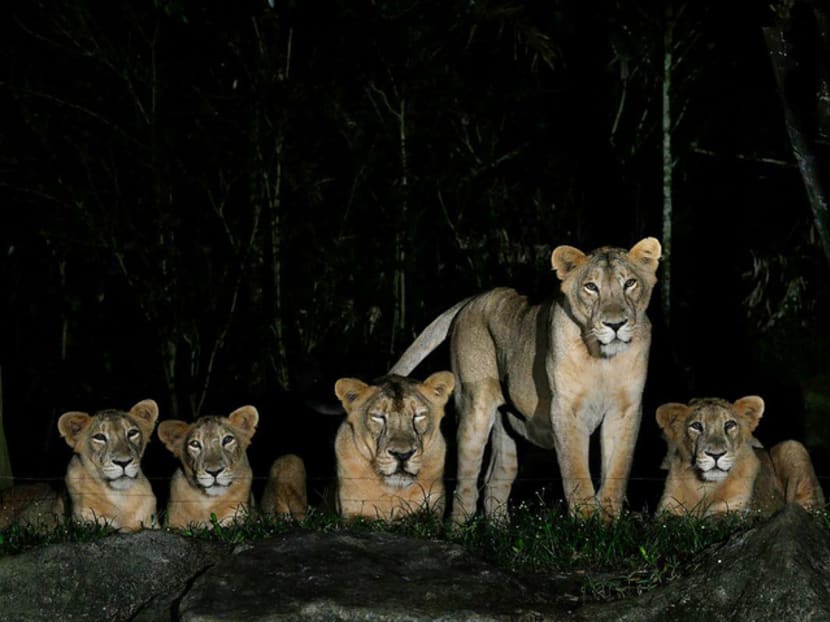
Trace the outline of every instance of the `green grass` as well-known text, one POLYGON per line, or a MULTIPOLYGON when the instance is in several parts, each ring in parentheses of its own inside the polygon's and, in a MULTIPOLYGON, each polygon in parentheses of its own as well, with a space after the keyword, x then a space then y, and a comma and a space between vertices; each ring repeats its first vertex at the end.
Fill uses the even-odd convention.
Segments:
POLYGON ((44 530, 30 525, 13 525, 4 529, 0 529, 0 557, 19 553, 37 546, 61 543, 80 543, 98 540, 115 532, 112 528, 98 524, 67 521, 61 525, 44 530))
MULTIPOLYGON (((370 532, 382 530, 408 536, 443 540, 455 543, 502 568, 535 575, 570 574, 577 578, 585 600, 608 599, 638 594, 669 581, 690 569, 701 551, 756 523, 757 518, 733 516, 705 520, 688 517, 657 518, 636 513, 625 513, 619 520, 607 525, 597 519, 577 520, 568 516, 561 506, 547 507, 539 502, 513 508, 510 524, 497 524, 478 517, 463 527, 454 527, 427 514, 416 514, 392 524, 368 520, 346 521, 336 516, 313 511, 302 521, 258 518, 249 518, 230 527, 224 527, 216 523, 209 527, 184 531, 185 536, 235 544, 260 540, 269 537, 302 532, 332 532, 347 529, 370 532)), ((107 528, 69 523, 45 534, 19 526, 0 531, 0 555, 16 554, 34 546, 59 542, 87 542, 112 533, 107 528)), ((817 519, 830 530, 830 512, 820 512, 817 519)))

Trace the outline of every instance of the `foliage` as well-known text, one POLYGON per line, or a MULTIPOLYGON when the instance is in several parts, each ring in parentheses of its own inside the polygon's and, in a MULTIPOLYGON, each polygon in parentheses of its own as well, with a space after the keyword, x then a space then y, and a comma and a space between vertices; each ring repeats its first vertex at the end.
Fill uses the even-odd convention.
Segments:
POLYGON ((17 554, 34 547, 62 543, 78 543, 91 542, 115 533, 113 529, 105 525, 67 521, 62 524, 47 530, 40 528, 36 525, 27 525, 15 524, 0 530, 0 556, 17 554))
MULTIPOLYGON (((251 517, 230 526, 213 525, 182 531, 185 536, 235 544, 301 532, 328 532, 345 530, 386 531, 417 538, 435 538, 455 543, 503 568, 543 576, 553 573, 568 573, 578 578, 586 599, 605 599, 637 594, 672 580, 691 567, 705 548, 724 542, 729 536, 753 526, 755 518, 732 516, 717 520, 682 517, 657 518, 628 512, 610 526, 597 519, 579 520, 569 517, 562 506, 546 507, 537 502, 516 507, 509 524, 496 524, 479 517, 462 527, 456 527, 436 519, 431 513, 415 514, 395 523, 362 519, 348 521, 324 512, 312 511, 302 520, 251 517)), ((17 554, 33 546, 58 542, 84 542, 112 533, 107 529, 70 523, 46 535, 17 525, 0 532, 0 555, 17 554)), ((830 530, 827 513, 819 513, 819 519, 830 530)))
MULTIPOLYGON (((345 375, 378 376, 429 319, 462 297, 495 285, 513 285, 535 298, 557 293, 548 258, 554 244, 623 246, 660 229, 659 97, 665 6, 642 2, 440 2, 436 0, 301 3, 255 1, 206 5, 176 0, 115 1, 110 3, 17 3, 0 22, 0 96, 5 107, 0 187, 6 209, 0 216, 1 361, 6 378, 6 428, 16 474, 55 476, 56 416, 63 410, 120 406, 153 396, 166 417, 190 418, 247 403, 262 403, 290 389, 331 397, 332 380, 345 375)), ((707 6, 686 2, 676 7, 673 150, 677 157, 671 335, 661 333, 660 311, 655 308, 654 379, 667 399, 707 393, 735 369, 730 360, 714 360, 700 345, 740 341, 755 328, 721 322, 722 312, 742 314, 748 288, 754 309, 776 318, 781 300, 801 302, 789 308, 796 323, 814 323, 811 291, 826 287, 826 271, 802 269, 818 256, 815 246, 800 245, 809 229, 800 181, 791 163, 766 52, 756 45, 760 13, 729 3, 707 6), (771 268, 741 280, 753 256, 771 268), (771 258, 799 247, 781 270, 771 258)))

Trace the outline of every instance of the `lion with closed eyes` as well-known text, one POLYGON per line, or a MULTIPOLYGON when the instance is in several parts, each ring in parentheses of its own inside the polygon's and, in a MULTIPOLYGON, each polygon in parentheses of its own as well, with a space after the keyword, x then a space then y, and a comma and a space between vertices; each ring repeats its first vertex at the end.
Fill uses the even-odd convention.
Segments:
POLYGON ((391 520, 423 509, 441 518, 445 503, 443 478, 446 447, 440 428, 445 405, 454 387, 454 376, 449 372, 437 372, 422 382, 394 375, 385 376, 369 385, 355 378, 342 378, 335 384, 335 392, 346 410, 347 417, 338 430, 335 443, 337 463, 337 508, 344 517, 364 517, 391 520))

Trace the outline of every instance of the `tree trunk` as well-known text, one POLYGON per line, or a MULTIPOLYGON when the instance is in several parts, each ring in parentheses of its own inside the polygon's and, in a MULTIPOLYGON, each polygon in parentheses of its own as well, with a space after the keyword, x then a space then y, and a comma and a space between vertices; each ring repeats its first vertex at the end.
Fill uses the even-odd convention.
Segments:
POLYGON ((11 488, 13 484, 13 476, 3 422, 3 400, 2 369, 0 366, 0 490, 11 488))
POLYGON ((402 197, 399 221, 395 237, 393 290, 395 302, 393 319, 392 336, 390 343, 390 353, 394 354, 397 350, 397 341, 403 337, 406 318, 406 248, 409 237, 407 233, 408 191, 408 172, 407 149, 406 120, 406 104, 405 99, 401 99, 397 116, 399 123, 399 142, 401 173, 401 187, 402 197))
MULTIPOLYGON (((268 210, 269 233, 271 250, 271 272, 273 292, 273 321, 271 326, 275 349, 274 366, 280 387, 284 390, 290 389, 290 378, 288 370, 282 285, 282 265, 281 261, 283 240, 282 221, 282 189, 284 158, 284 133, 280 127, 276 135, 274 147, 275 162, 273 176, 267 169, 263 171, 263 181, 268 210)), ((279 80, 284 81, 288 80, 290 74, 293 43, 293 28, 289 28, 286 44, 285 61, 279 80)), ((262 165, 266 166, 266 158, 261 158, 262 165)))
POLYGON ((282 294, 282 271, 281 256, 282 238, 281 215, 281 189, 282 181, 283 139, 280 135, 277 140, 276 151, 276 177, 269 203, 270 237, 272 253, 272 271, 274 294, 273 322, 272 327, 276 351, 276 366, 277 377, 282 389, 289 390, 289 377, 287 367, 287 355, 285 342, 282 294))
POLYGON ((662 187, 663 209, 662 216, 663 224, 662 239, 663 261, 663 272, 661 280, 662 306, 664 321, 667 327, 670 323, 671 305, 671 293, 672 225, 673 206, 672 201, 672 187, 673 161, 671 135, 672 128, 671 105, 671 79, 673 60, 672 52, 674 43, 673 39, 674 19, 672 4, 666 6, 663 48, 662 104, 662 172, 663 180, 662 187))
POLYGON ((830 215, 828 211, 828 199, 820 175, 819 164, 813 144, 804 131, 804 124, 798 115, 792 101, 790 79, 796 64, 788 34, 783 26, 778 25, 763 28, 763 33, 770 56, 773 71, 784 111, 785 123, 794 156, 799 168, 813 215, 813 222, 821 242, 827 263, 830 268, 830 215))

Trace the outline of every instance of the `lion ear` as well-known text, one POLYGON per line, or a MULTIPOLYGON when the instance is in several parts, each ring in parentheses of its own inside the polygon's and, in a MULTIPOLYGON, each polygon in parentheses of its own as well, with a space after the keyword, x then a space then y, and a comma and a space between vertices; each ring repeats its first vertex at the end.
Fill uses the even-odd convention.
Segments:
POLYGON ((348 413, 352 404, 357 400, 369 389, 369 385, 356 378, 341 378, 335 384, 334 390, 336 395, 348 413))
POLYGON ((227 416, 231 424, 245 432, 250 439, 253 436, 256 430, 259 419, 259 414, 257 409, 251 405, 246 405, 235 410, 227 416))
POLYGON ((437 372, 428 377, 421 385, 422 389, 429 399, 441 406, 446 404, 455 386, 455 376, 450 371, 437 372))
POLYGON ((640 241, 631 248, 628 253, 628 257, 632 262, 645 268, 653 273, 657 270, 662 253, 662 248, 660 243, 656 238, 648 237, 640 241))
POLYGON ((656 419, 658 424, 663 431, 667 433, 672 429, 675 423, 685 418, 691 409, 686 405, 681 403, 666 403, 657 408, 656 415, 656 419))
POLYGON ((733 405, 734 410, 738 415, 746 418, 751 422, 750 427, 751 432, 756 428, 764 412, 765 404, 762 398, 758 396, 747 396, 737 400, 733 405))
POLYGON ((585 263, 587 257, 583 252, 576 248, 571 246, 563 245, 554 249, 551 256, 551 262, 553 269, 556 271, 558 279, 563 280, 576 268, 585 263))
POLYGON ((157 404, 154 400, 146 399, 139 402, 132 407, 128 414, 136 419, 140 423, 148 437, 152 432, 159 415, 159 409, 157 404))
POLYGON ((181 457, 184 441, 193 425, 180 420, 166 420, 159 424, 157 432, 158 436, 168 450, 177 457, 181 457))
POLYGON ((88 413, 73 411, 62 414, 58 421, 58 429, 60 434, 66 441, 69 446, 74 448, 80 439, 79 438, 84 429, 91 423, 92 418, 88 413))

